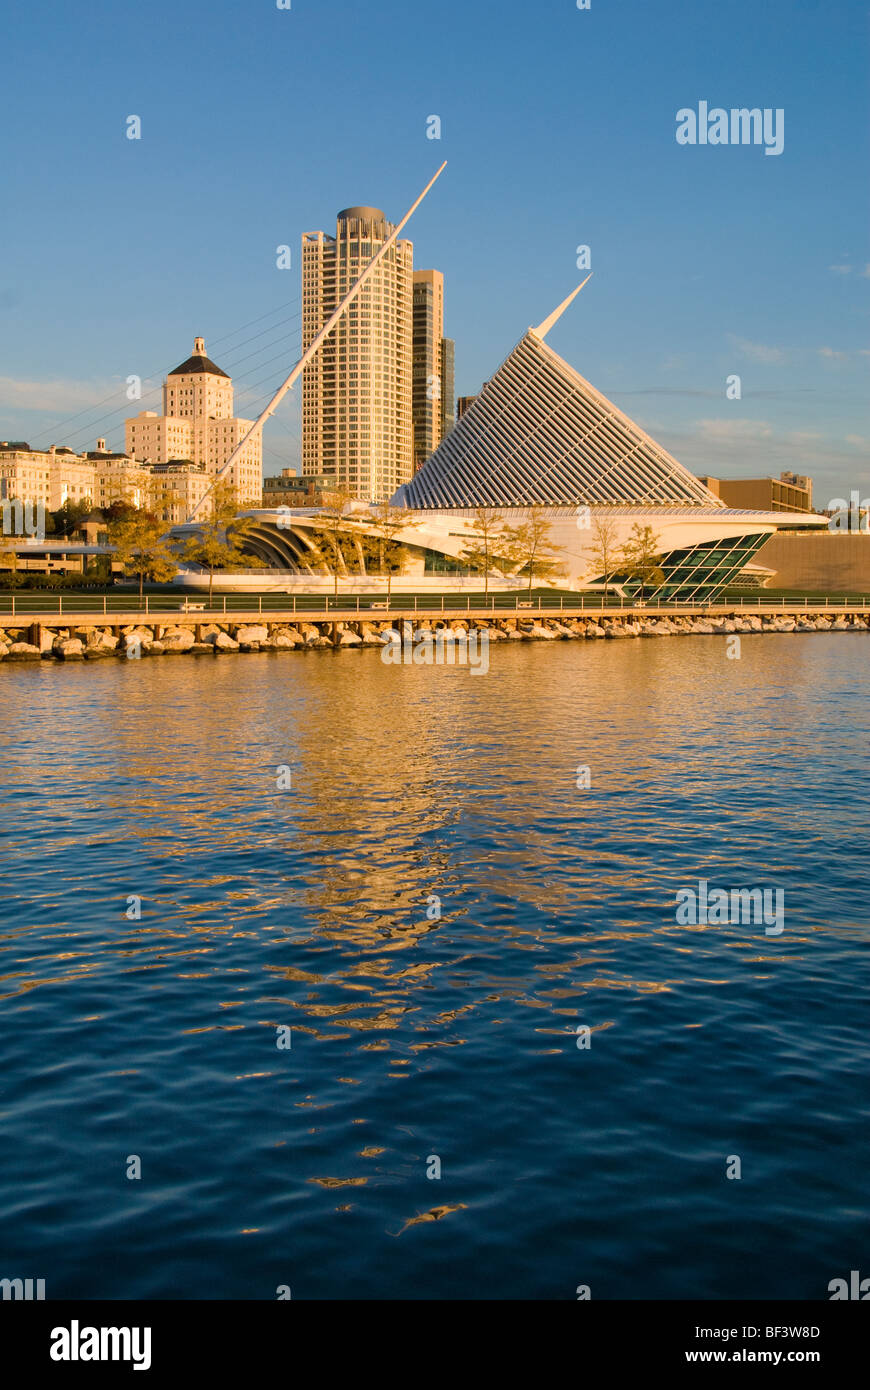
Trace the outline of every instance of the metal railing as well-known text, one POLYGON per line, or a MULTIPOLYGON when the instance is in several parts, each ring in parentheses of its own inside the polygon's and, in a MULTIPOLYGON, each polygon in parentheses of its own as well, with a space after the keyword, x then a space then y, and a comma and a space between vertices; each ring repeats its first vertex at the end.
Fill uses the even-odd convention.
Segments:
POLYGON ((298 615, 351 618, 370 614, 377 622, 385 613, 454 614, 463 612, 498 616, 508 613, 523 616, 564 613, 577 614, 732 612, 743 610, 792 612, 802 609, 829 609, 835 611, 869 610, 870 602, 866 597, 809 598, 795 599, 758 597, 708 600, 640 600, 592 595, 539 595, 531 599, 513 593, 482 595, 368 595, 266 594, 254 595, 235 594, 201 598, 166 594, 146 595, 141 605, 137 595, 56 595, 50 600, 41 592, 0 595, 0 616, 39 619, 102 615, 107 618, 118 615, 148 618, 173 614, 195 622, 237 615, 298 615))

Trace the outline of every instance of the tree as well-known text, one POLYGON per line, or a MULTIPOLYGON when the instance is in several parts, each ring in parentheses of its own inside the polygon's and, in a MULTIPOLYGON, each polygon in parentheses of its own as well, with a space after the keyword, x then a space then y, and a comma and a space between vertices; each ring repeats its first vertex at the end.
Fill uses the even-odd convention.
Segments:
POLYGON ((409 556, 408 548, 396 539, 399 534, 418 525, 418 521, 411 517, 407 509, 393 507, 387 499, 375 505, 373 511, 363 517, 369 532, 363 546, 372 555, 379 574, 386 574, 388 600, 391 596, 392 578, 394 574, 402 574, 409 556))
MULTIPOLYGON (((178 561, 167 536, 167 524, 144 505, 138 508, 128 504, 122 509, 115 508, 115 515, 107 520, 108 542, 114 546, 114 560, 122 565, 124 575, 137 575, 139 580, 139 597, 141 605, 146 574, 153 582, 164 582, 173 579, 178 570, 178 561)), ((150 504, 156 500, 156 493, 147 497, 150 504)))
POLYGON ((69 538, 73 532, 89 513, 92 509, 91 501, 83 501, 77 502, 67 499, 60 508, 51 513, 53 524, 53 532, 65 538, 69 538))
POLYGON ((3 575, 6 582, 5 587, 16 589, 19 585, 17 545, 21 543, 15 535, 7 536, 4 531, 0 537, 0 556, 6 558, 0 560, 0 570, 6 570, 8 563, 8 575, 3 575))
POLYGON ((112 502, 105 508, 103 508, 103 514, 108 524, 130 517, 136 510, 135 506, 130 502, 126 500, 119 499, 112 502))
POLYGON ((209 513, 205 519, 197 522, 198 532, 186 543, 184 557, 209 571, 209 608, 212 604, 214 575, 216 571, 236 571, 255 566, 259 563, 255 556, 243 552, 242 547, 246 536, 255 522, 253 518, 238 515, 240 505, 236 489, 228 479, 216 481, 208 496, 209 513))
POLYGON ((557 562, 558 551, 550 542, 550 524, 546 519, 545 510, 540 507, 531 507, 528 512, 527 520, 514 527, 506 527, 504 534, 506 555, 515 566, 515 575, 527 574, 529 594, 534 580, 550 580, 564 573, 565 566, 557 562))
POLYGON ((467 544, 460 553, 460 558, 473 572, 484 574, 485 594, 488 596, 489 579, 494 559, 494 543, 503 536, 503 519, 490 508, 482 507, 475 510, 474 516, 475 528, 467 544))
POLYGON ((349 519, 356 498, 348 489, 336 488, 323 493, 320 513, 313 529, 316 540, 314 557, 333 570, 334 584, 334 595, 338 595, 338 581, 340 569, 347 570, 347 558, 343 543, 353 534, 349 519))
POLYGON ((598 514, 593 522, 593 545, 590 554, 596 570, 602 574, 605 582, 605 601, 609 594, 609 581, 613 574, 619 569, 620 553, 617 543, 618 528, 614 520, 606 515, 598 514))
POLYGON ((647 583, 657 586, 664 582, 665 576, 660 564, 660 552, 653 527, 636 524, 632 528, 627 542, 623 548, 618 571, 624 573, 627 579, 636 581, 640 584, 641 600, 645 597, 647 583))

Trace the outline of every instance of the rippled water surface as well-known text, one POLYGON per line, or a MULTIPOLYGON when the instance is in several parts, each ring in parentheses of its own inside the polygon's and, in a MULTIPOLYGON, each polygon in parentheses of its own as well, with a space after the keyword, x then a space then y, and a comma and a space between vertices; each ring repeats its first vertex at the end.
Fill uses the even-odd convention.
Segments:
POLYGON ((728 660, 722 637, 495 646, 486 677, 461 668, 386 667, 370 649, 0 668, 6 732, 0 1002, 0 1277, 45 1277, 47 1297, 273 1298, 282 1284, 296 1297, 572 1298, 581 1283, 597 1298, 827 1297, 828 1281, 870 1261, 867 804, 870 736, 866 638, 855 633, 743 637, 741 660, 728 660), (702 879, 714 887, 782 887, 786 931, 769 937, 760 924, 677 925, 676 893, 702 879), (740 1158, 741 1179, 725 1178, 729 1155, 740 1158), (141 1180, 127 1179, 129 1156, 141 1158, 141 1180), (589 765, 592 787, 578 788, 578 766, 589 765), (592 1029, 590 1047, 577 1048, 579 1025, 592 1029))

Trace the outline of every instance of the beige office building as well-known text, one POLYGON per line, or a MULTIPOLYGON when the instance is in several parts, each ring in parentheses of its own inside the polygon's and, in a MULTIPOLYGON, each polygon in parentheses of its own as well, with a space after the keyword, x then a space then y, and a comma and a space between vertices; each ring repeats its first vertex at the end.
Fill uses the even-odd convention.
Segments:
POLYGON ((104 439, 98 439, 96 449, 80 454, 66 446, 53 446, 47 451, 32 450, 23 443, 12 444, 0 441, 0 502, 18 499, 23 503, 42 504, 46 511, 55 511, 67 503, 85 503, 104 510, 117 501, 125 501, 136 507, 146 506, 157 510, 162 519, 171 524, 183 523, 210 486, 211 476, 202 465, 183 463, 146 466, 131 456, 109 450, 104 439))
MULTIPOLYGON (((187 461, 202 468, 211 477, 222 468, 251 425, 252 421, 233 416, 233 390, 231 378, 207 357, 203 338, 195 340, 193 355, 168 375, 163 390, 163 415, 147 410, 125 422, 127 452, 140 462, 161 465, 176 461, 187 461)), ((259 504, 262 492, 262 440, 259 432, 248 443, 228 476, 244 505, 259 504)))
MULTIPOLYGON (((410 241, 399 239, 391 248, 303 373, 303 476, 327 475, 338 486, 365 500, 383 500, 413 475, 412 365, 413 247, 410 241)), ((393 229, 379 208, 356 206, 339 212, 335 238, 319 230, 302 236, 303 350, 308 347, 393 229)))
POLYGON ((52 509, 51 478, 54 461, 54 451, 31 451, 25 443, 4 441, 0 445, 0 500, 14 499, 35 504, 42 503, 46 509, 52 509))
POLYGON ((144 467, 133 457, 124 453, 111 452, 106 449, 104 440, 97 440, 97 449, 86 455, 95 468, 95 489, 93 499, 96 508, 105 509, 116 501, 125 501, 138 508, 147 501, 150 469, 144 467))
POLYGON ((812 513, 812 481, 809 477, 791 472, 782 472, 779 478, 734 479, 724 480, 708 476, 700 478, 702 482, 729 507, 739 509, 812 513))
POLYGON ((46 451, 32 450, 24 443, 0 442, 0 499, 18 499, 36 504, 42 503, 47 510, 56 510, 68 502, 94 502, 97 491, 97 468, 88 455, 78 454, 67 446, 53 446, 46 451))
POLYGON ((174 463, 170 465, 157 465, 150 469, 149 494, 150 506, 157 509, 161 518, 174 525, 184 523, 211 486, 212 476, 200 465, 189 463, 174 463))

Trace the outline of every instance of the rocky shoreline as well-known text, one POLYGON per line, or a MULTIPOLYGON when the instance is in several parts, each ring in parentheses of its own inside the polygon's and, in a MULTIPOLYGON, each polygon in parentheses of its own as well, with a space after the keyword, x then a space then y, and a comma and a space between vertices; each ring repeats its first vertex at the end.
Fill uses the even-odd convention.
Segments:
MULTIPOLYGON (((6 628, 0 635, 0 661, 83 660, 181 654, 218 655, 231 652, 284 651, 324 648, 384 646, 394 628, 390 621, 326 622, 299 622, 232 623, 156 622, 116 627, 109 625, 85 627, 37 624, 6 628)), ((455 633, 487 632, 489 641, 531 641, 633 639, 697 634, 710 635, 837 631, 870 632, 870 617, 862 611, 833 615, 798 612, 791 613, 702 617, 676 616, 604 616, 561 620, 548 616, 495 619, 414 620, 414 635, 449 628, 455 633)))

